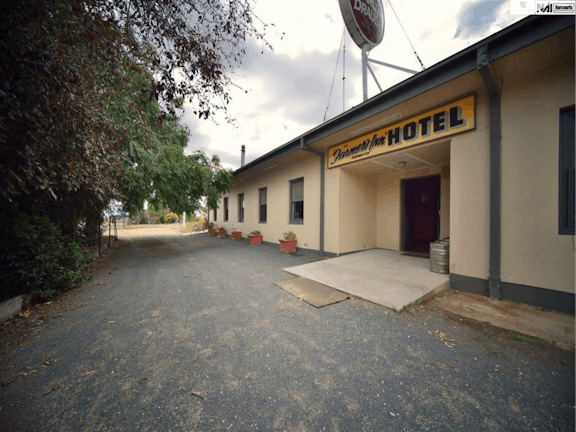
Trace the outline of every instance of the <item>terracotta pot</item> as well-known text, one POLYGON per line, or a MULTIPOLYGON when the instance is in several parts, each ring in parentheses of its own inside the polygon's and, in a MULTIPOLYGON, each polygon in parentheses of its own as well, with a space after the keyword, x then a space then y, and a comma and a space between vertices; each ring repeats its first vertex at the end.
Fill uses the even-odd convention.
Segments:
POLYGON ((256 234, 258 235, 249 235, 249 244, 254 245, 261 245, 263 236, 260 234, 256 234))
POLYGON ((297 240, 295 239, 290 239, 286 240, 280 239, 280 248, 281 252, 286 253, 292 253, 296 252, 296 244, 297 240))
POLYGON ((239 231, 233 231, 231 234, 231 236, 232 240, 239 241, 241 240, 241 232, 239 231))
POLYGON ((211 236, 215 236, 216 234, 215 230, 213 229, 208 229, 208 235, 211 236))
POLYGON ((226 236, 226 231, 224 230, 219 230, 217 234, 218 234, 218 238, 225 238, 226 236))

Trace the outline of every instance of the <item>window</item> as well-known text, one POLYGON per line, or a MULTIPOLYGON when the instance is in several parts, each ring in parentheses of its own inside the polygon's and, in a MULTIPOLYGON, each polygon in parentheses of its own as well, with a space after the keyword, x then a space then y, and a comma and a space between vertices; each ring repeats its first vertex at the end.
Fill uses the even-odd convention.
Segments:
POLYGON ((267 188, 263 188, 259 189, 259 222, 263 223, 267 221, 267 188))
POLYGON ((217 221, 217 210, 215 207, 214 212, 214 221, 217 221))
POLYGON ((559 234, 564 235, 575 235, 575 132, 575 112, 574 107, 560 111, 560 138, 559 161, 559 234))
POLYGON ((228 197, 225 197, 224 200, 224 221, 228 221, 229 217, 228 206, 228 197))
POLYGON ((304 218, 304 197, 303 192, 304 178, 293 180, 290 181, 290 224, 303 224, 304 218))
POLYGON ((239 194, 238 197, 238 222, 243 222, 244 220, 244 194, 239 194))

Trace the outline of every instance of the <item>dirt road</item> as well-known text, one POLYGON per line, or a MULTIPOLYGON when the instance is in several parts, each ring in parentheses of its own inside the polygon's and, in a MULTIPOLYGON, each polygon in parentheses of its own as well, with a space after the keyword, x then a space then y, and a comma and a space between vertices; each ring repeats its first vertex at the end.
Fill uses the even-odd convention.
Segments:
POLYGON ((262 431, 367 431, 400 430, 475 431, 574 430, 574 353, 537 339, 526 342, 508 337, 510 332, 445 314, 430 303, 399 315, 367 302, 354 299, 316 309, 275 286, 273 282, 292 278, 281 269, 317 260, 315 253, 280 254, 276 245, 259 247, 203 235, 179 236, 175 230, 156 235, 124 237, 90 282, 52 303, 1 328, 0 340, 22 325, 28 333, 18 346, 2 346, 0 365, 0 424, 3 430, 18 431, 43 430, 262 431))

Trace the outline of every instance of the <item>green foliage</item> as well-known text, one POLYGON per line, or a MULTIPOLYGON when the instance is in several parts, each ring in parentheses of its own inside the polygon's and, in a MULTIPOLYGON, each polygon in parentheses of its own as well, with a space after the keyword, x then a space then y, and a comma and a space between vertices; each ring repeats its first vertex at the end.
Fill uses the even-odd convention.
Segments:
MULTIPOLYGON (((174 115, 186 101, 198 118, 209 118, 219 111, 225 113, 229 97, 226 89, 232 84, 228 74, 242 61, 246 37, 254 36, 268 46, 265 37, 266 25, 252 19, 251 1, 172 0, 160 2, 89 0, 3 0, 0 4, 0 87, 2 91, 0 108, 0 194, 9 199, 19 196, 57 201, 78 211, 78 217, 103 209, 111 198, 124 198, 123 192, 130 191, 129 201, 139 204, 150 195, 148 179, 152 178, 163 192, 157 200, 180 201, 180 205, 172 208, 176 212, 184 211, 186 196, 175 199, 181 185, 170 194, 158 179, 156 170, 149 163, 142 176, 129 170, 139 158, 146 159, 146 152, 154 155, 149 162, 161 158, 161 172, 171 164, 183 165, 181 151, 186 143, 187 133, 178 126, 174 115), (170 161, 173 151, 159 157, 160 149, 154 141, 179 140, 177 160, 170 161), (120 187, 118 181, 127 181, 129 186, 120 187)), ((175 183, 179 185, 187 179, 177 172, 175 183)), ((189 172, 184 169, 186 177, 203 177, 189 172)))
POLYGON ((175 212, 170 212, 165 216, 165 220, 168 222, 174 222, 179 221, 180 218, 179 218, 178 214, 174 213, 175 212))
POLYGON ((148 224, 148 216, 146 214, 142 214, 140 220, 140 224, 148 224))
POLYGON ((283 235, 285 240, 289 240, 296 239, 296 235, 291 231, 290 231, 283 233, 283 235))
POLYGON ((245 39, 252 36, 269 46, 265 38, 266 25, 254 20, 250 1, 174 0, 160 2, 91 0, 3 0, 0 4, 0 87, 3 93, 0 102, 0 193, 6 196, 34 193, 56 200, 66 196, 74 198, 76 205, 105 203, 119 193, 114 175, 122 175, 123 153, 118 151, 138 125, 146 138, 148 117, 126 94, 144 100, 159 101, 162 109, 157 111, 155 121, 159 125, 188 103, 193 114, 201 118, 209 118, 220 112, 226 113, 226 106, 230 99, 227 90, 232 83, 229 76, 245 54, 245 39), (118 122, 114 112, 115 108, 132 111, 126 123, 118 122), (143 75, 143 80, 134 80, 133 72, 143 75))
POLYGON ((509 338, 520 341, 530 343, 532 342, 530 337, 525 336, 521 335, 513 334, 509 334, 509 338))
MULTIPOLYGON (((197 152, 191 155, 185 155, 184 150, 187 144, 189 132, 179 124, 178 117, 166 117, 160 125, 157 120, 161 112, 158 102, 135 94, 118 92, 120 99, 109 105, 110 114, 118 125, 125 127, 128 134, 122 149, 125 160, 118 182, 121 193, 118 197, 132 214, 143 208, 144 202, 148 201, 151 207, 157 210, 168 207, 172 212, 193 214, 201 205, 202 196, 208 196, 208 202, 215 206, 221 196, 233 183, 233 173, 222 169, 218 157, 209 158, 203 152, 197 152)), ((149 80, 143 70, 129 72, 134 87, 142 86, 149 80)))
POLYGON ((55 224, 46 217, 21 214, 16 218, 15 233, 18 238, 20 251, 11 256, 3 256, 3 262, 6 258, 15 270, 14 277, 19 280, 21 293, 31 293, 41 299, 50 299, 56 292, 73 287, 80 282, 88 278, 82 274, 82 267, 90 258, 90 253, 81 251, 78 245, 71 242, 69 238, 63 235, 55 224))
MULTIPOLYGON (((46 215, 63 235, 93 244, 98 237, 100 215, 112 198, 122 201, 132 216, 141 210, 145 201, 176 212, 194 214, 203 196, 207 196, 209 205, 214 209, 220 196, 234 182, 232 173, 221 168, 219 159, 200 152, 184 156, 189 134, 175 115, 186 101, 198 118, 208 118, 225 111, 229 100, 227 90, 231 83, 229 74, 245 53, 244 44, 247 37, 253 36, 267 44, 264 38, 265 24, 260 31, 255 27, 250 1, 174 0, 160 2, 91 0, 2 0, 0 4, 0 160, 0 234, 0 285, 3 295, 27 289, 45 291, 44 296, 77 278, 74 274, 65 275, 54 263, 59 259, 43 255, 42 249, 34 249, 42 236, 33 241, 15 233, 16 217, 20 214, 46 215), (58 288, 43 287, 44 280, 58 280, 58 288), (44 257, 50 264, 39 264, 44 257)), ((62 259, 69 253, 67 240, 60 239, 62 259)), ((33 227, 41 223, 35 217, 27 222, 33 227)), ((69 262, 71 271, 76 271, 74 264, 69 262)))

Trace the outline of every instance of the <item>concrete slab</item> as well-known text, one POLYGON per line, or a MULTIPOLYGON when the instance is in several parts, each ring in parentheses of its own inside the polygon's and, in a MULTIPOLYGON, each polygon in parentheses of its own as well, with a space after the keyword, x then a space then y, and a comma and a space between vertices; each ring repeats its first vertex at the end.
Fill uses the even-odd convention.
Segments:
POLYGON ((312 263, 283 269, 286 272, 309 279, 363 299, 379 304, 399 312, 406 306, 419 300, 423 301, 440 292, 449 288, 449 276, 435 273, 429 271, 429 259, 401 255, 400 252, 380 249, 372 249, 312 263))
POLYGON ((301 300, 306 302, 317 308, 332 304, 337 303, 349 298, 349 295, 314 281, 304 278, 299 277, 288 280, 275 282, 275 284, 301 300))
POLYGON ((22 310, 23 296, 17 296, 1 303, 0 304, 0 324, 12 318, 18 314, 22 310))

